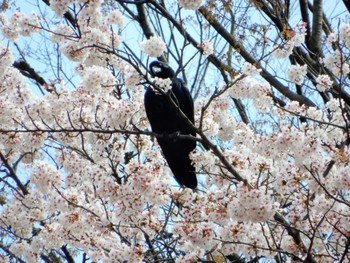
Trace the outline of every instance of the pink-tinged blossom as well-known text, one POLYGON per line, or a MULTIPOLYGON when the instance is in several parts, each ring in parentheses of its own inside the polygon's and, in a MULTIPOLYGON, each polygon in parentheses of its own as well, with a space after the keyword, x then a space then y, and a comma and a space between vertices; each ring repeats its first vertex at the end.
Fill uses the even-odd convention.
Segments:
POLYGON ((108 14, 105 19, 106 24, 109 25, 116 24, 119 28, 123 28, 124 26, 124 21, 125 19, 123 15, 119 10, 115 9, 108 13, 108 14))
POLYGON ((61 17, 67 10, 69 5, 74 3, 76 1, 70 0, 51 0, 50 2, 50 6, 57 16, 61 17))
POLYGON ((85 58, 89 55, 89 51, 88 49, 84 49, 78 42, 67 42, 67 43, 60 46, 60 50, 66 57, 72 61, 77 62, 83 62, 85 58))
POLYGON ((285 58, 292 54, 294 47, 299 46, 303 43, 304 43, 306 34, 306 29, 305 24, 301 24, 296 26, 295 31, 291 31, 291 34, 293 34, 293 37, 285 42, 283 45, 279 46, 274 46, 273 49, 274 49, 273 54, 276 58, 280 59, 285 58))
MULTIPOLYGON (((172 89, 172 80, 170 78, 162 79, 164 78, 154 77, 153 80, 154 82, 157 86, 159 88, 166 93, 170 90, 172 89)), ((156 89, 155 91, 156 95, 158 93, 160 94, 156 89)))
POLYGON ((287 72, 287 73, 289 80, 295 83, 300 85, 302 84, 304 80, 304 76, 306 75, 307 71, 307 65, 301 65, 297 64, 295 65, 291 65, 287 72))
POLYGON ((58 28, 52 31, 51 36, 51 38, 52 42, 57 43, 63 42, 66 41, 67 36, 74 36, 74 32, 72 28, 67 25, 63 24, 60 24, 58 28))
POLYGON ((201 50, 203 55, 207 57, 208 56, 214 53, 214 46, 212 42, 208 39, 206 40, 202 43, 201 42, 198 46, 201 50))
POLYGON ((25 241, 18 241, 18 242, 11 245, 11 249, 12 253, 19 255, 20 255, 28 262, 38 262, 40 255, 40 254, 33 251, 29 243, 25 241))
POLYGON ((243 65, 242 69, 242 73, 252 77, 259 75, 261 71, 261 69, 259 69, 255 66, 248 62, 245 62, 243 65))
POLYGON ((322 92, 329 90, 332 86, 333 82, 328 75, 319 75, 316 79, 317 84, 316 86, 319 91, 322 92))
MULTIPOLYGON (((340 191, 344 190, 345 191, 349 189, 350 187, 350 175, 348 167, 344 166, 340 164, 332 169, 330 172, 324 185, 329 191, 335 195, 340 191)), ((345 153, 343 159, 345 156, 346 160, 349 160, 349 156, 350 157, 348 153, 345 153)))
POLYGON ((175 228, 174 232, 179 235, 185 237, 188 242, 183 248, 187 251, 197 251, 201 253, 196 256, 202 256, 200 255, 206 251, 211 250, 215 248, 218 242, 214 240, 216 233, 216 228, 215 224, 206 222, 194 222, 196 223, 182 224, 175 228))
POLYGON ((36 32, 40 32, 41 30, 40 20, 38 16, 34 13, 32 13, 28 16, 25 16, 21 22, 22 28, 21 26, 20 34, 24 36, 29 36, 34 33, 36 32))
POLYGON ((35 13, 31 13, 29 16, 21 12, 15 12, 10 19, 7 19, 4 14, 0 15, 0 20, 3 24, 0 28, 0 32, 8 39, 12 41, 16 41, 21 35, 24 36, 29 36, 34 33, 36 32, 40 32, 41 30, 40 22, 38 17, 35 13))
POLYGON ((345 55, 338 50, 337 49, 334 53, 327 56, 323 59, 322 60, 322 61, 327 68, 332 71, 332 73, 338 77, 338 78, 346 76, 350 71, 350 68, 348 63, 346 62, 345 55))
POLYGON ((338 35, 335 33, 334 32, 330 33, 327 37, 327 43, 329 46, 334 42, 338 41, 338 35))
POLYGON ((98 28, 90 27, 86 27, 84 31, 83 32, 81 42, 82 43, 87 46, 91 45, 108 44, 109 40, 109 38, 108 31, 103 30, 106 28, 98 28))
POLYGON ((347 46, 349 49, 350 47, 350 24, 348 23, 344 23, 340 25, 339 32, 339 39, 344 42, 347 46))
POLYGON ((105 94, 106 92, 111 91, 116 83, 115 78, 112 74, 111 71, 104 67, 97 66, 94 66, 84 69, 82 77, 83 77, 83 80, 81 84, 83 89, 88 91, 95 95, 97 95, 101 93, 105 94))
POLYGON ((203 0, 179 0, 180 5, 185 9, 194 10, 198 9, 203 3, 203 0))
MULTIPOLYGON (((343 111, 341 107, 341 105, 344 105, 344 100, 335 98, 330 100, 326 103, 326 110, 327 108, 330 113, 331 111, 331 119, 332 123, 340 125, 342 125, 344 120, 343 117, 343 111)), ((342 134, 339 129, 336 129, 331 133, 327 135, 335 138, 333 134, 334 131, 334 133, 338 133, 338 135, 341 135, 342 134)), ((339 136, 336 141, 341 142, 344 138, 343 136, 339 136)), ((327 121, 329 121, 328 118, 327 121)))
POLYGON ((159 37, 152 36, 150 39, 143 41, 140 44, 141 51, 150 56, 151 57, 159 57, 163 54, 166 49, 166 45, 163 40, 159 37))
POLYGON ((124 82, 126 88, 132 89, 136 88, 137 84, 141 81, 141 76, 137 71, 135 68, 128 64, 125 64, 122 70, 124 82))
POLYGON ((12 53, 9 49, 8 47, 4 47, 0 42, 0 77, 1 79, 7 70, 12 64, 14 60, 14 57, 12 53))
POLYGON ((228 92, 233 98, 242 99, 252 99, 254 104, 260 112, 268 112, 273 102, 269 93, 269 88, 268 84, 266 84, 253 78, 248 76, 236 82, 229 88, 228 92))
POLYGON ((253 99, 258 98, 262 96, 268 92, 268 87, 259 81, 256 80, 250 77, 246 77, 238 81, 231 86, 230 87, 228 91, 231 96, 238 99, 239 98, 243 99, 244 98, 248 98, 253 99))
POLYGON ((41 193, 46 194, 54 190, 54 187, 60 188, 62 184, 62 176, 60 172, 50 164, 46 162, 42 161, 43 162, 36 162, 33 167, 32 170, 30 180, 35 184, 37 188, 41 193))
POLYGON ((240 184, 240 187, 238 189, 237 195, 228 206, 229 211, 230 215, 238 221, 263 222, 273 217, 278 207, 269 197, 269 195, 266 195, 266 189, 251 189, 247 186, 240 184))

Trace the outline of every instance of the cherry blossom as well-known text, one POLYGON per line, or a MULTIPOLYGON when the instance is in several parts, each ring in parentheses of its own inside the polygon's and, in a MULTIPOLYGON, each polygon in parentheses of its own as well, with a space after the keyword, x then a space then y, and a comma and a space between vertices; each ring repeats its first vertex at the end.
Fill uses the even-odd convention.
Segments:
POLYGON ((282 11, 272 19, 253 3, 241 1, 246 13, 218 1, 183 1, 135 5, 126 1, 122 4, 99 0, 51 0, 44 16, 40 5, 35 13, 27 14, 11 6, 0 17, 1 42, 0 47, 0 202, 0 226, 3 236, 0 252, 0 262, 36 262, 52 256, 63 262, 70 255, 74 260, 84 256, 95 262, 144 262, 165 261, 182 262, 213 261, 222 262, 236 256, 245 261, 286 261, 335 262, 348 260, 349 200, 349 109, 348 87, 350 26, 341 15, 332 18, 321 36, 321 56, 311 52, 307 34, 313 28, 303 21, 292 28, 275 25, 282 11), (171 79, 151 78, 147 69, 151 58, 160 56, 177 65, 194 98, 195 129, 197 148, 188 155, 195 166, 199 184, 197 190, 179 187, 152 133, 144 108, 144 90, 150 87, 166 93, 172 88, 171 79), (160 35, 138 43, 146 37, 147 26, 140 23, 145 15, 151 33, 160 35), (231 10, 240 24, 233 22, 231 10), (199 10, 195 13, 184 9, 199 10))
POLYGON ((316 80, 318 82, 317 87, 318 90, 322 92, 326 90, 330 89, 333 82, 328 75, 319 75, 316 80))
POLYGON ((214 53, 214 46, 212 42, 209 39, 205 40, 202 44, 201 42, 198 46, 201 50, 204 56, 208 56, 214 53))
POLYGON ((259 74, 261 71, 262 70, 255 67, 255 66, 247 62, 246 61, 243 65, 242 69, 242 73, 252 77, 259 75, 259 74))
MULTIPOLYGON (((167 79, 157 78, 159 77, 154 77, 154 81, 157 86, 158 87, 164 91, 166 94, 170 89, 171 91, 172 85, 172 80, 168 78, 167 79)), ((156 90, 155 89, 156 93, 160 93, 156 90)))
POLYGON ((140 43, 140 47, 142 51, 151 57, 158 57, 162 55, 166 49, 166 45, 163 40, 159 37, 152 36, 150 39, 143 41, 140 43))
POLYGON ((203 3, 203 0, 179 0, 180 5, 186 9, 194 10, 198 9, 203 3))
POLYGON ((41 27, 40 25, 38 16, 34 13, 33 13, 29 16, 28 16, 21 12, 15 12, 9 21, 4 15, 0 15, 0 21, 4 24, 0 26, 0 31, 4 36, 10 40, 15 41, 22 35, 23 36, 29 36, 34 33, 39 32, 41 31, 41 27))
POLYGON ((304 77, 307 72, 307 65, 302 65, 295 64, 297 65, 291 65, 287 72, 289 80, 299 85, 303 83, 304 77))

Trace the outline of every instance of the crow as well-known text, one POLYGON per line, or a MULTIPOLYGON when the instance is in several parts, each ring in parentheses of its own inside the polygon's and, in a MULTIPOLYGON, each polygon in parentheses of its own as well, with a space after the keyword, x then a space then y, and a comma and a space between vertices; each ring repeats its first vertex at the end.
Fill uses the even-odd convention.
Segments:
POLYGON ((144 99, 146 114, 151 126, 153 132, 162 135, 156 139, 162 150, 164 156, 179 185, 194 189, 197 187, 197 180, 195 172, 195 167, 193 166, 188 154, 196 148, 196 141, 177 137, 176 134, 196 136, 196 134, 185 121, 177 112, 175 106, 171 104, 169 100, 166 96, 170 96, 172 99, 192 123, 194 123, 194 106, 192 97, 183 80, 176 78, 174 70, 168 65, 162 62, 154 61, 149 65, 151 76, 165 79, 169 77, 172 81, 172 86, 167 95, 163 95, 158 92, 155 92, 151 86, 147 87, 144 99))

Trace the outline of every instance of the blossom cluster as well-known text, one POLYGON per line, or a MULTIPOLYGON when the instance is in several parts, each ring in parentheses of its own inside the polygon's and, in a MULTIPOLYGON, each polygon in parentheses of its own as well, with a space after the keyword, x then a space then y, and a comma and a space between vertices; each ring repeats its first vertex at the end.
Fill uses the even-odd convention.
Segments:
POLYGON ((348 23, 342 23, 339 28, 339 33, 337 34, 333 32, 328 35, 327 40, 328 44, 330 45, 335 42, 339 41, 343 42, 346 46, 348 48, 350 48, 350 24, 348 23))
POLYGON ((266 84, 260 81, 258 81, 249 76, 238 80, 234 84, 229 87, 228 91, 229 95, 234 98, 245 99, 252 99, 255 106, 262 112, 267 112, 269 108, 272 104, 272 100, 269 94, 269 85, 266 84))
POLYGON ((122 68, 124 83, 125 81, 125 87, 128 88, 132 89, 136 87, 139 82, 140 82, 141 78, 140 74, 137 72, 135 68, 128 64, 125 64, 122 68))
POLYGON ((141 51, 150 56, 151 57, 159 57, 163 54, 166 49, 166 45, 163 40, 159 37, 152 36, 147 40, 141 42, 140 45, 141 51))
MULTIPOLYGON (((242 74, 229 85, 215 86, 215 93, 210 88, 195 101, 195 124, 203 141, 190 155, 200 183, 197 191, 178 187, 156 141, 150 138, 149 127, 143 104, 144 94, 143 79, 148 76, 130 62, 133 55, 116 52, 122 38, 114 34, 113 27, 124 27, 124 18, 120 10, 103 10, 101 1, 77 1, 51 0, 52 8, 59 17, 66 12, 70 4, 77 2, 79 31, 59 22, 51 40, 60 43, 60 50, 70 62, 77 62, 75 74, 79 78, 70 86, 68 81, 56 77, 40 95, 32 92, 35 87, 13 65, 15 58, 9 47, 0 46, 0 151, 6 163, 1 159, 1 186, 11 191, 0 208, 0 228, 5 230, 9 244, 6 248, 11 257, 20 257, 22 261, 37 262, 45 255, 67 247, 73 256, 82 252, 94 262, 151 261, 168 249, 175 262, 204 261, 208 256, 219 257, 239 253, 246 258, 273 258, 277 255, 306 259, 308 248, 318 262, 340 260, 347 252, 347 234, 350 228, 348 190, 350 186, 349 162, 350 152, 346 144, 348 119, 342 99, 330 97, 321 107, 309 107, 296 101, 288 101, 281 107, 273 104, 269 85, 259 79, 260 69, 249 63, 243 63, 242 74), (257 122, 243 123, 231 99, 252 102, 255 106, 251 113, 268 113, 273 119, 267 129, 260 131, 257 122), (15 186, 14 179, 17 174, 25 190, 15 186), (297 232, 300 238, 297 243, 291 232, 297 232)), ((340 50, 335 52, 321 61, 336 77, 349 72, 340 50)), ((152 38, 141 43, 141 50, 150 56, 161 56, 167 45, 159 38, 152 38)), ((13 41, 19 35, 27 35, 21 13, 15 13, 14 21, 20 29, 12 35, 7 31, 11 24, 2 17, 4 36, 13 41)), ((300 29, 275 55, 282 58, 303 41, 305 33, 303 24, 300 29)), ((291 66, 287 72, 290 81, 302 85, 308 68, 297 64, 291 66)), ((330 91, 335 81, 330 75, 320 74, 315 79, 317 91, 330 91)), ((340 26, 340 34, 328 38, 334 41, 349 41, 349 25, 340 26)), ((154 83, 166 92, 172 88, 171 79, 153 78, 154 83)), ((203 1, 179 1, 182 6, 189 9, 199 8, 203 1)), ((213 53, 212 43, 206 40, 201 46, 204 56, 213 53)))
POLYGON ((15 12, 9 20, 3 13, 0 16, 0 21, 2 24, 0 27, 0 32, 8 39, 12 41, 16 41, 20 36, 29 36, 34 33, 41 31, 41 27, 39 17, 34 13, 29 14, 31 15, 26 15, 21 12, 15 12))
POLYGON ((297 47, 304 43, 306 34, 306 26, 303 22, 303 24, 297 25, 294 30, 289 32, 289 34, 293 36, 280 46, 276 46, 275 45, 273 54, 275 57, 280 59, 285 58, 292 54, 294 47, 297 47))
POLYGON ((247 62, 246 61, 243 65, 242 69, 242 73, 252 77, 259 75, 261 71, 262 70, 253 65, 247 62))
MULTIPOLYGON (((172 80, 170 78, 162 79, 164 78, 155 77, 153 78, 155 85, 156 83, 157 87, 161 89, 166 93, 170 90, 172 89, 172 80)), ((156 93, 160 93, 156 90, 155 91, 156 93)))
MULTIPOLYGON (((114 57, 109 55, 104 52, 100 52, 99 47, 111 47, 111 49, 115 49, 119 47, 122 40, 121 36, 114 32, 113 27, 115 25, 121 29, 124 25, 124 15, 118 10, 113 10, 104 15, 98 7, 101 3, 101 1, 94 1, 84 6, 77 17, 79 24, 79 37, 76 36, 76 32, 69 26, 61 24, 52 32, 51 37, 53 42, 58 43, 63 43, 60 46, 60 50, 66 57, 75 62, 83 63, 88 66, 99 65, 103 67, 108 60, 113 66, 114 57)), ((56 3, 62 4, 62 1, 56 1, 56 3)), ((61 12, 59 7, 56 12, 61 12)), ((66 5, 70 1, 64 1, 66 5)), ((63 6, 61 10, 65 10, 63 6)))
POLYGON ((74 0, 53 0, 49 2, 52 9, 55 13, 57 16, 61 17, 67 10, 70 4, 71 4, 75 2, 74 0))
POLYGON ((289 80, 295 83, 301 85, 303 82, 305 74, 306 76, 307 71, 307 67, 306 63, 305 65, 294 64, 296 65, 291 65, 287 72, 287 73, 289 80))
POLYGON ((192 10, 196 10, 197 9, 203 4, 203 0, 179 0, 180 5, 186 9, 192 10))
POLYGON ((343 54, 338 50, 337 50, 333 53, 335 54, 330 54, 325 57, 326 58, 321 59, 321 63, 322 61, 326 67, 331 70, 331 71, 336 77, 340 78, 347 75, 350 71, 350 67, 348 63, 344 63, 344 54, 343 54))
POLYGON ((323 92, 330 89, 332 86, 333 82, 328 75, 327 75, 322 74, 318 76, 316 80, 317 82, 317 86, 316 84, 317 89, 321 92, 323 92))
POLYGON ((208 56, 214 53, 214 47, 213 43, 209 40, 205 40, 204 42, 199 44, 198 46, 201 50, 204 56, 208 56))

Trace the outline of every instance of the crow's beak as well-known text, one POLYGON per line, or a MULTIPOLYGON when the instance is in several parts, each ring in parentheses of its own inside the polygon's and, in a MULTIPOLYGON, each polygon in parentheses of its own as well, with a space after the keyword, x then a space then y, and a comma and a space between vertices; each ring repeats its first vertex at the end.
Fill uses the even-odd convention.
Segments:
POLYGON ((162 69, 162 68, 158 66, 154 66, 151 68, 151 72, 153 76, 157 75, 157 74, 161 73, 162 69))

